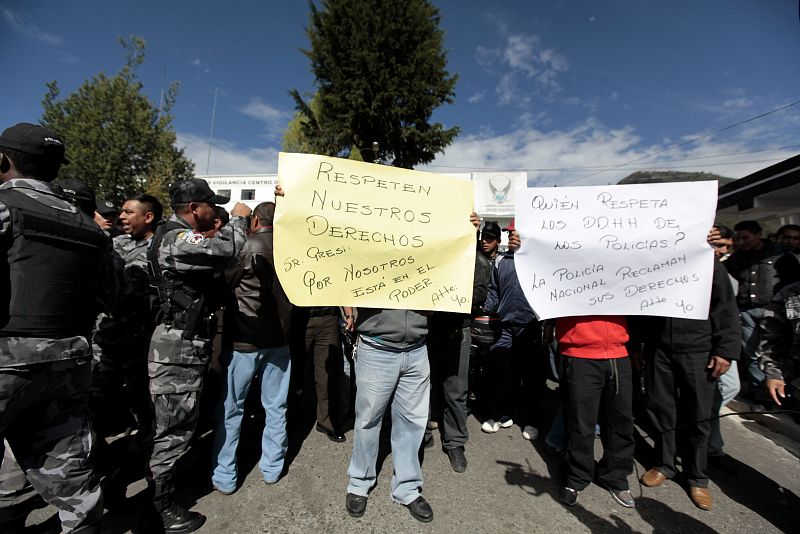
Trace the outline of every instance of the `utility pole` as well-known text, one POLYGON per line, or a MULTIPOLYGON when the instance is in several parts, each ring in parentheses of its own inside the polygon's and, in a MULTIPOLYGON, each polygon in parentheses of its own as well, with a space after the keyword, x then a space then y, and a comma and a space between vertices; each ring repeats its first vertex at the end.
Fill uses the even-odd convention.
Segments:
POLYGON ((211 154, 212 149, 213 137, 213 132, 214 128, 216 111, 218 92, 218 85, 215 89, 212 111, 210 132, 209 137, 209 141, 206 170, 206 175, 209 174, 211 154))

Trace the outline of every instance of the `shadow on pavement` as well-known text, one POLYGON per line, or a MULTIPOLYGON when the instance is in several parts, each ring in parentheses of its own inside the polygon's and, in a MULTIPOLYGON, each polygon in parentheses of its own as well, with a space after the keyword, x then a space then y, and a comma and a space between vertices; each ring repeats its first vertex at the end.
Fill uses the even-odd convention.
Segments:
POLYGON ((800 523, 800 498, 788 489, 784 488, 766 476, 734 458, 729 458, 737 473, 728 473, 709 466, 708 472, 709 478, 718 485, 720 489, 726 496, 751 510, 771 523, 777 528, 784 532, 798 531, 800 523))
MULTIPOLYGON (((673 510, 668 506, 651 498, 641 497, 636 500, 636 511, 642 519, 653 527, 653 532, 658 534, 675 533, 712 534, 717 532, 698 520, 686 514, 673 510)), ((526 467, 513 462, 497 461, 498 464, 506 468, 505 477, 507 484, 517 486, 532 495, 549 495, 557 502, 559 489, 558 478, 552 478, 553 472, 559 469, 554 465, 559 461, 553 456, 544 455, 551 476, 543 476, 534 472, 530 464, 526 467)), ((565 511, 572 514, 593 533, 607 533, 622 534, 638 532, 621 517, 604 518, 586 509, 579 503, 572 507, 563 506, 565 511)))

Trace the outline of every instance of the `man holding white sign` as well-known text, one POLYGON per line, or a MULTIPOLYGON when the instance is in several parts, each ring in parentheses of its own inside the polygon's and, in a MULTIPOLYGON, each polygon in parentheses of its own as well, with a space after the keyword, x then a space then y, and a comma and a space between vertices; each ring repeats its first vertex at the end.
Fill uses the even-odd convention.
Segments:
POLYGON ((712 226, 717 192, 717 182, 696 182, 640 185, 525 189, 517 193, 516 212, 517 228, 526 244, 517 255, 520 284, 539 319, 560 318, 555 327, 560 351, 564 356, 562 374, 567 428, 569 437, 566 454, 567 474, 560 500, 574 506, 580 492, 593 478, 593 449, 591 439, 596 416, 601 405, 606 418, 603 432, 604 454, 598 478, 618 503, 629 508, 635 506, 626 481, 633 462, 631 378, 626 315, 649 315, 707 320, 714 254, 706 242, 707 230, 712 226))

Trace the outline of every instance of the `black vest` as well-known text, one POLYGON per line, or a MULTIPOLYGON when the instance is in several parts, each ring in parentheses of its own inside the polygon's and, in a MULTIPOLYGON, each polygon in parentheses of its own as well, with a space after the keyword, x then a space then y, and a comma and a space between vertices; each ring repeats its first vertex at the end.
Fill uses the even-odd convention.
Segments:
POLYGON ((0 191, 0 201, 7 206, 10 214, 10 226, 0 242, 6 261, 0 263, 0 336, 38 337, 55 339, 76 336, 89 336, 98 310, 95 304, 96 287, 101 256, 108 246, 108 238, 95 222, 81 212, 76 213, 58 210, 43 204, 18 191, 6 189, 0 191))
POLYGON ((148 261, 151 278, 157 289, 160 306, 158 321, 186 331, 183 337, 190 338, 197 335, 213 338, 215 328, 206 323, 215 310, 222 306, 225 296, 228 292, 221 272, 191 272, 177 273, 163 270, 159 263, 159 252, 165 235, 171 231, 181 229, 191 231, 176 221, 166 221, 158 226, 148 252, 148 261))

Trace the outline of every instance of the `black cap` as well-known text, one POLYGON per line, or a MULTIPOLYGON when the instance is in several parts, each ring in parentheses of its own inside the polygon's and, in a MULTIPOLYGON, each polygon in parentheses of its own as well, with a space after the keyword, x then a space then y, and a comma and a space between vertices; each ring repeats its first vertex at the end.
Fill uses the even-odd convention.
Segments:
POLYGON ((191 202, 207 202, 213 204, 227 204, 231 198, 217 195, 213 192, 205 180, 198 178, 193 178, 185 180, 180 180, 173 183, 169 188, 169 192, 171 204, 185 204, 191 202))
POLYGON ((495 239, 499 240, 501 235, 501 230, 498 223, 494 221, 489 221, 485 223, 481 233, 481 237, 491 237, 495 239))
POLYGON ((51 160, 64 164, 69 163, 65 157, 65 148, 62 138, 51 130, 38 125, 27 123, 19 123, 4 130, 0 138, 0 148, 6 148, 26 153, 40 156, 44 159, 51 160))
MULTIPOLYGON (((69 202, 92 217, 97 208, 95 195, 92 189, 88 185, 81 181, 76 179, 62 179, 54 182, 54 185, 60 188, 60 194, 69 202)), ((55 192, 59 193, 57 189, 55 192)))
POLYGON ((104 216, 109 215, 115 215, 120 213, 120 210, 116 207, 112 201, 105 199, 98 198, 96 203, 97 207, 96 211, 104 216))

